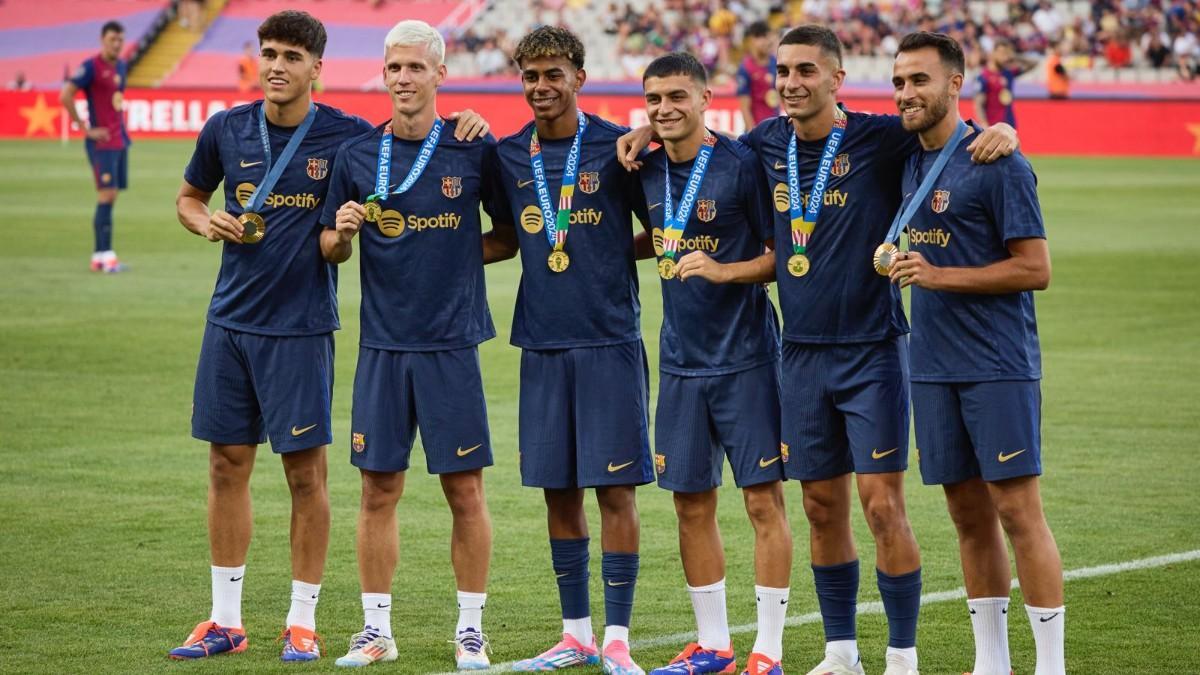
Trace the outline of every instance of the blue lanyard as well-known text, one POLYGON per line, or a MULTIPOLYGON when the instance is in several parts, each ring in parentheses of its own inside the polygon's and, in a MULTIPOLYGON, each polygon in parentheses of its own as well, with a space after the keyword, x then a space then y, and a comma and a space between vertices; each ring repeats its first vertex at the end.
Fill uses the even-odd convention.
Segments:
POLYGON ((932 167, 916 191, 905 205, 902 210, 898 211, 883 243, 894 243, 899 236, 901 228, 911 220, 954 153, 961 140, 965 137, 968 127, 964 122, 960 120, 951 138, 940 151, 932 167))
POLYGON ((264 153, 266 175, 264 179, 255 189, 245 207, 245 212, 253 213, 259 210, 291 160, 313 123, 317 110, 316 104, 311 104, 304 120, 292 135, 285 147, 277 163, 273 163, 265 111, 265 100, 259 110, 259 134, 264 153))
POLYGON ((567 158, 560 189, 559 205, 556 213, 550 200, 540 142, 535 128, 532 133, 530 145, 530 161, 538 199, 547 238, 551 246, 558 250, 562 248, 568 228, 574 190, 577 178, 581 140, 587 125, 587 118, 581 111, 577 111, 577 130, 567 158))
POLYGON ((679 204, 679 212, 675 214, 672 200, 669 158, 664 151, 664 220, 663 243, 664 255, 672 259, 677 251, 707 169, 716 141, 715 136, 706 133, 685 185, 685 190, 679 204))
POLYGON ((388 191, 390 176, 393 135, 392 126, 390 122, 385 126, 379 147, 377 158, 377 175, 375 185, 375 193, 368 197, 368 201, 381 200, 390 195, 398 195, 407 192, 422 175, 435 151, 444 123, 439 117, 424 140, 416 158, 405 179, 392 193, 388 191))
POLYGON ((847 118, 844 112, 839 108, 835 108, 834 125, 823 149, 817 172, 806 204, 802 207, 800 200, 797 148, 797 138, 794 129, 790 136, 787 153, 790 226, 794 253, 803 254, 823 207, 824 197, 834 161, 846 130, 847 118))

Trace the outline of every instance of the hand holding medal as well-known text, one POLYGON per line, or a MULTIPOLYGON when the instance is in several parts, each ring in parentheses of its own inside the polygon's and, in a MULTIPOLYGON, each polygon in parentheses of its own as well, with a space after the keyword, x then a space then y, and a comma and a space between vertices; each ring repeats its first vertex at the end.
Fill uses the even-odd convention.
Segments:
POLYGON ((662 242, 663 256, 658 263, 658 271, 661 278, 667 281, 677 276, 677 264, 674 260, 708 167, 716 142, 716 137, 710 133, 706 133, 688 177, 677 214, 674 208, 671 192, 669 159, 664 151, 663 237, 662 242))
POLYGON ((245 205, 245 211, 237 217, 242 229, 241 242, 251 244, 258 243, 266 236, 266 220, 258 213, 302 142, 312 125, 317 111, 315 104, 310 104, 308 112, 302 123, 293 133, 277 162, 273 162, 265 111, 265 105, 259 105, 259 133, 264 155, 263 167, 266 172, 265 176, 252 193, 245 205))
POLYGON ((388 121, 383 130, 377 155, 377 170, 374 193, 366 197, 361 207, 363 220, 379 224, 383 216, 382 202, 390 196, 404 194, 414 185, 423 173, 435 151, 444 126, 443 119, 437 118, 422 144, 417 156, 406 177, 394 191, 389 191, 392 149, 394 137, 392 123, 388 121))

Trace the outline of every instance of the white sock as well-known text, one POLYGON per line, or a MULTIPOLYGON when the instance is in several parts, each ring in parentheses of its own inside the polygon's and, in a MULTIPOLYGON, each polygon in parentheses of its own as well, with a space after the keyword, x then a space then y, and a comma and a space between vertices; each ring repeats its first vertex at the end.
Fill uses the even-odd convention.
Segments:
POLYGON ((727 618, 725 578, 712 584, 698 587, 687 586, 693 607, 698 629, 698 642, 704 649, 723 650, 730 649, 731 641, 727 618))
POLYGON ((826 656, 834 656, 846 664, 851 666, 857 663, 860 657, 856 639, 854 640, 844 640, 830 641, 826 642, 825 651, 826 656))
POLYGON ((114 250, 106 250, 101 253, 101 259, 103 263, 107 264, 116 261, 117 257, 114 250))
POLYGON ((1065 608, 1061 606, 1054 608, 1041 608, 1025 605, 1031 625, 1035 641, 1037 659, 1036 662, 1035 675, 1065 675, 1064 634, 1065 608))
POLYGON ((315 611, 319 598, 320 584, 311 584, 297 580, 292 580, 291 606, 286 621, 286 626, 299 626, 311 630, 315 630, 315 611))
POLYGON ((973 671, 976 675, 1007 675, 1011 669, 1010 655, 1008 642, 1007 613, 1010 598, 1004 597, 968 599, 967 603, 970 613, 975 644, 975 661, 973 671))
POLYGON ((605 627, 604 637, 602 645, 602 649, 606 649, 610 643, 616 640, 623 641, 628 645, 629 641, 629 630, 628 626, 609 625, 605 627))
POLYGON ((775 588, 755 585, 757 608, 757 637, 752 651, 763 655, 775 662, 781 661, 783 652, 782 639, 790 590, 786 588, 775 588))
POLYGON ((383 593, 362 593, 361 597, 364 614, 364 628, 372 628, 385 637, 392 638, 392 628, 390 620, 392 601, 392 595, 383 593))
POLYGON ((211 566, 212 609, 210 619, 222 627, 235 628, 242 628, 241 607, 241 600, 243 581, 245 573, 245 565, 235 567, 211 566))
POLYGON ((897 656, 905 663, 908 668, 914 671, 918 670, 918 664, 917 651, 915 647, 905 648, 897 648, 889 646, 886 650, 886 657, 897 656))
POLYGON ((482 633, 482 612, 485 606, 487 593, 480 593, 466 592, 459 590, 457 594, 457 603, 459 611, 456 634, 467 629, 472 629, 482 633))
POLYGON ((563 632, 572 636, 582 645, 588 646, 594 643, 594 637, 591 622, 591 616, 574 619, 563 619, 563 632))
POLYGON ((92 253, 91 260, 94 263, 99 263, 103 262, 103 252, 96 251, 92 253))

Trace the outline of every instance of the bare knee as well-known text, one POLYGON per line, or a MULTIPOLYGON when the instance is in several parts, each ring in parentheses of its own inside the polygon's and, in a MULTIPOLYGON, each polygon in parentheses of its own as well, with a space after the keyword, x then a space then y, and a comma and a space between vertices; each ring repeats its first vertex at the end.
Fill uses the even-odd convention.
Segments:
POLYGON ((363 470, 362 475, 362 484, 361 507, 363 511, 375 513, 393 511, 402 495, 404 484, 404 473, 384 473, 363 470))
POLYGON ((880 491, 864 501, 864 514, 870 530, 877 538, 894 532, 905 524, 906 518, 902 494, 886 491, 880 491))
POLYGON ((326 466, 324 446, 284 455, 283 462, 288 485, 293 498, 298 499, 313 498, 324 494, 326 487, 326 466))
POLYGON ((636 517, 637 513, 636 500, 636 492, 632 486, 610 486, 596 489, 597 501, 602 518, 609 518, 636 517))
POLYGON ((212 445, 210 452, 210 481, 215 489, 231 489, 248 485, 254 464, 255 450, 254 446, 232 446, 212 445))
POLYGON ((442 475, 441 479, 444 493, 447 503, 454 517, 469 517, 481 515, 486 512, 486 505, 481 470, 442 475))
POLYGON ((774 482, 766 484, 748 487, 743 490, 745 506, 748 517, 756 529, 763 526, 770 527, 781 523, 786 527, 787 520, 782 487, 782 483, 774 482))
POLYGON ((717 501, 715 490, 698 493, 686 493, 678 492, 674 493, 673 498, 677 519, 682 527, 692 526, 715 521, 716 505, 717 501))
POLYGON ((841 498, 831 493, 823 491, 806 490, 803 496, 803 504, 806 515, 812 529, 823 530, 842 526, 848 518, 848 508, 841 498))

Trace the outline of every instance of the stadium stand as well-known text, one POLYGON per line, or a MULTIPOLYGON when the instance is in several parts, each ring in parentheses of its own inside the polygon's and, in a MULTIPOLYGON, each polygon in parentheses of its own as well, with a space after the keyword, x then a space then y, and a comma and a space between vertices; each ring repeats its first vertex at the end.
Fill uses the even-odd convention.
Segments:
POLYGON ((101 27, 107 20, 118 20, 126 29, 125 57, 132 54, 170 3, 163 0, 108 0, 104 2, 81 2, 77 0, 38 0, 18 2, 0 2, 0 78, 10 82, 19 71, 34 88, 59 87, 65 77, 84 60, 97 52, 101 27))
POLYGON ((237 60, 242 55, 244 42, 256 40, 256 27, 270 14, 285 9, 303 9, 324 22, 329 36, 321 83, 327 88, 361 88, 375 86, 378 80, 384 37, 393 24, 403 19, 420 19, 449 32, 457 30, 459 25, 468 22, 485 3, 480 0, 467 1, 441 0, 367 2, 363 0, 321 0, 317 2, 297 2, 293 0, 230 0, 218 18, 212 22, 203 38, 183 60, 176 71, 164 80, 164 86, 209 87, 229 87, 237 82, 237 60))

